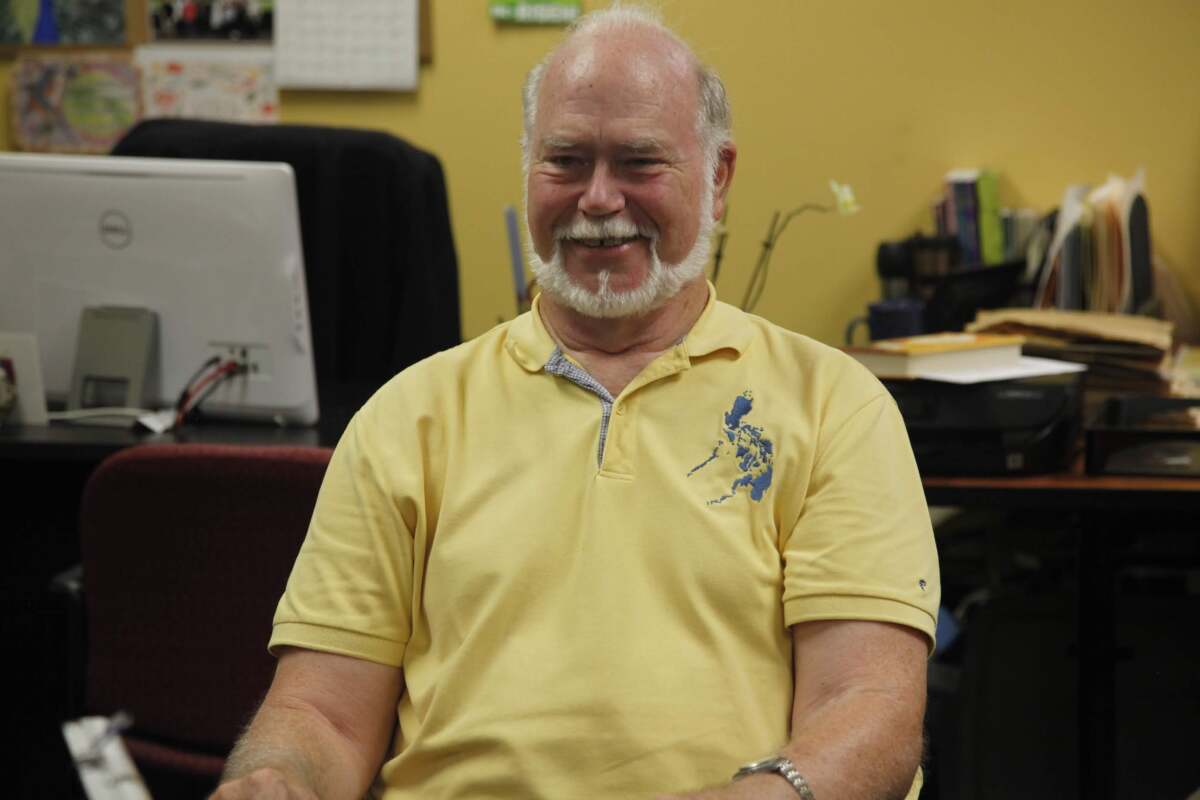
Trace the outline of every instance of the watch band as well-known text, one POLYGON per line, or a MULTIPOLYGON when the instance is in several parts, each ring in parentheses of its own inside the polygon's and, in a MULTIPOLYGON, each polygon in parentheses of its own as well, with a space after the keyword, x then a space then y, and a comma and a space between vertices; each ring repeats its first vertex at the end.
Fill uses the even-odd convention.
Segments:
POLYGON ((795 790, 802 800, 815 800, 815 796, 805 779, 790 760, 781 756, 766 759, 746 765, 738 770, 732 778, 736 780, 753 774, 768 773, 774 773, 786 780, 795 790))

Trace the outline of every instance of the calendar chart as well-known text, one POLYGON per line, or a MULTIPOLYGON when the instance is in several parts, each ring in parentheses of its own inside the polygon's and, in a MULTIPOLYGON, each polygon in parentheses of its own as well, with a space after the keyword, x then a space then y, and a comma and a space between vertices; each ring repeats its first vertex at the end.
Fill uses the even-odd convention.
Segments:
POLYGON ((335 3, 324 0, 277 0, 275 31, 276 69, 278 85, 285 88, 387 90, 416 90, 418 76, 418 0, 340 0, 335 3))

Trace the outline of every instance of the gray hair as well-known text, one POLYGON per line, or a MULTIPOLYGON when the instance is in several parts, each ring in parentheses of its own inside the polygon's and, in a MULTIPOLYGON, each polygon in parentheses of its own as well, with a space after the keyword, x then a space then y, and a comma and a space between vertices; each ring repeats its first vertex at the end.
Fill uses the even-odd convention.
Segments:
MULTIPOLYGON (((725 88, 716 71, 701 61, 688 44, 665 24, 657 12, 642 6, 627 6, 616 3, 610 8, 590 13, 578 18, 568 29, 567 41, 580 35, 625 28, 643 27, 659 32, 684 49, 690 56, 695 66, 698 85, 698 107, 696 131, 704 155, 706 172, 710 181, 714 179, 721 149, 732 141, 732 112, 725 88)), ((537 112, 540 87, 548 66, 562 45, 561 43, 529 71, 523 87, 523 106, 524 124, 522 138, 523 169, 527 174, 531 163, 532 132, 537 112)))

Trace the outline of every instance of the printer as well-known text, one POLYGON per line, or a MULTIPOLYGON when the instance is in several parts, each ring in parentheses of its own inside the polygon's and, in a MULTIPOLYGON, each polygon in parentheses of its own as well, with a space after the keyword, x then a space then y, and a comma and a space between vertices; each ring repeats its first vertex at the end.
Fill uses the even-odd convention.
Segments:
POLYGON ((923 475, 1005 475, 1056 472, 1068 467, 1074 454, 1081 427, 1083 394, 1082 373, 977 383, 966 385, 926 380, 882 380, 886 388, 891 392, 905 421, 918 466, 923 475))

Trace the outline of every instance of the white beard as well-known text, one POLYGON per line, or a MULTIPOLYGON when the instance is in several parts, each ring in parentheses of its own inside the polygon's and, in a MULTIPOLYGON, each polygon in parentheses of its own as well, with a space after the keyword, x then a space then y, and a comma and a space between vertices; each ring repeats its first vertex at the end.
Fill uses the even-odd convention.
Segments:
MULTIPOLYGON (((694 245, 678 264, 663 264, 657 253, 658 230, 654 229, 640 229, 628 220, 608 219, 598 222, 581 217, 554 231, 554 250, 549 260, 542 260, 530 245, 528 255, 529 264, 540 289, 557 302, 585 316, 593 318, 623 318, 643 315, 660 307, 676 295, 687 285, 704 274, 711 247, 711 233, 715 223, 713 219, 713 189, 709 184, 702 199, 699 230, 694 245), (594 291, 578 283, 564 268, 561 241, 570 238, 620 238, 639 235, 650 239, 651 262, 650 271, 641 285, 626 291, 616 291, 608 285, 612 274, 606 269, 597 274, 598 287, 594 291)), ((526 213, 527 240, 532 242, 526 213)))

